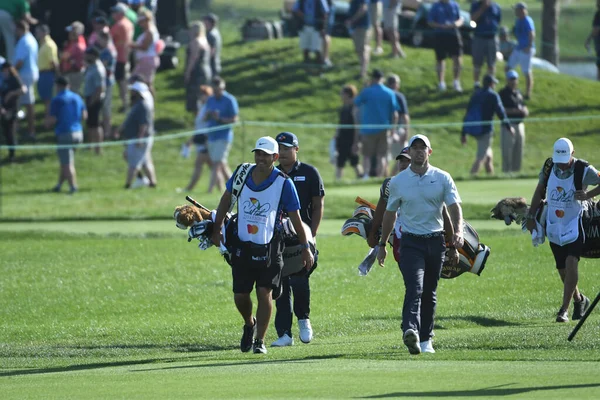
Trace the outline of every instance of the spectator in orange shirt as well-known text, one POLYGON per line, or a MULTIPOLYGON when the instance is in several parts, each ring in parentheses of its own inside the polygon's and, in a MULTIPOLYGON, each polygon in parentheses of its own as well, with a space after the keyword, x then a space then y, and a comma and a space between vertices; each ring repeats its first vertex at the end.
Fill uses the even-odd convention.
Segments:
POLYGON ((129 67, 128 62, 131 49, 131 45, 133 38, 134 29, 133 25, 125 16, 127 8, 124 4, 120 3, 111 9, 112 13, 112 17, 115 22, 111 28, 110 31, 117 53, 117 61, 115 71, 115 79, 119 86, 119 93, 122 104, 121 111, 123 111, 128 107, 127 88, 127 78, 129 67))

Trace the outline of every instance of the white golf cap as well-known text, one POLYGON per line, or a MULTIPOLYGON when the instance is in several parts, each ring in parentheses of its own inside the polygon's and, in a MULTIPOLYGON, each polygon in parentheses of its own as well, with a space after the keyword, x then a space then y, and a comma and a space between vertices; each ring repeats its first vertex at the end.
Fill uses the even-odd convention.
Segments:
POLYGON ((571 141, 567 138, 560 138, 554 143, 553 154, 552 158, 554 163, 563 163, 563 164, 567 163, 571 160, 571 156, 573 152, 573 145, 571 141))
POLYGON ((413 136, 412 136, 409 141, 408 146, 411 147, 413 143, 417 140, 419 140, 423 141, 426 146, 430 149, 431 149, 431 145, 429 139, 424 135, 418 134, 413 136))
POLYGON ((267 137, 262 137, 257 140, 255 147, 252 152, 259 150, 263 151, 268 154, 278 154, 279 145, 276 140, 270 137, 266 136, 267 137))

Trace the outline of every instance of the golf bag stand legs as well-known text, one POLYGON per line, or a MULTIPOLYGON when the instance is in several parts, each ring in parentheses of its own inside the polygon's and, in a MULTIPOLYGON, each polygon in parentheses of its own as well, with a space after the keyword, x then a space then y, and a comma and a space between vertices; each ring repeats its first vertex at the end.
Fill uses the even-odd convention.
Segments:
POLYGON ((600 300, 600 291, 581 319, 577 324, 568 337, 568 341, 572 341, 572 340, 593 310, 597 304, 600 300))

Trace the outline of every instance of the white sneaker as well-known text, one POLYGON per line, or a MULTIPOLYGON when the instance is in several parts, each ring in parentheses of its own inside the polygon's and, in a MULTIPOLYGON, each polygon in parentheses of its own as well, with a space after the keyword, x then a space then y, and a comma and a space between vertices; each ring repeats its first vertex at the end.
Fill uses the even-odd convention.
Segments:
POLYGON ((403 341, 405 345, 406 345, 408 349, 410 354, 416 355, 421 353, 421 349, 419 341, 419 337, 415 330, 411 329, 407 329, 403 336, 403 341))
POLYGON ((440 82, 438 85, 438 89, 441 93, 442 92, 446 91, 447 87, 446 88, 446 83, 444 82, 440 82))
POLYGON ((150 182, 148 178, 145 175, 143 178, 139 178, 139 177, 135 180, 131 186, 132 189, 140 188, 141 187, 148 186, 150 182))
POLYGON ((299 332, 300 340, 304 343, 310 343, 313 337, 313 332, 311 324, 309 319, 304 319, 302 320, 298 320, 299 332))
POLYGON ((459 93, 462 93, 463 91, 461 84, 459 80, 454 80, 453 85, 454 90, 459 93))
POLYGON ((383 48, 381 47, 376 47, 373 52, 374 55, 382 55, 384 52, 383 48))
POLYGON ((280 337, 271 344, 271 347, 279 347, 292 346, 293 344, 293 338, 286 334, 284 334, 284 335, 280 337))
POLYGON ((435 351, 432 345, 432 341, 431 339, 423 342, 420 342, 420 348, 422 353, 435 353, 435 351))

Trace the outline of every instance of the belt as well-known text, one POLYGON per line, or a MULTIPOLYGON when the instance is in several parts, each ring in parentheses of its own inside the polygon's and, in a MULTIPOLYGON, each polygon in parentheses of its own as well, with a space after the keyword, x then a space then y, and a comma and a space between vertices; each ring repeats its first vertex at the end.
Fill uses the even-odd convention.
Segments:
POLYGON ((440 231, 438 232, 434 232, 426 234, 415 234, 408 232, 402 232, 402 236, 407 236, 424 239, 430 238, 434 238, 439 237, 444 235, 444 231, 440 231))

